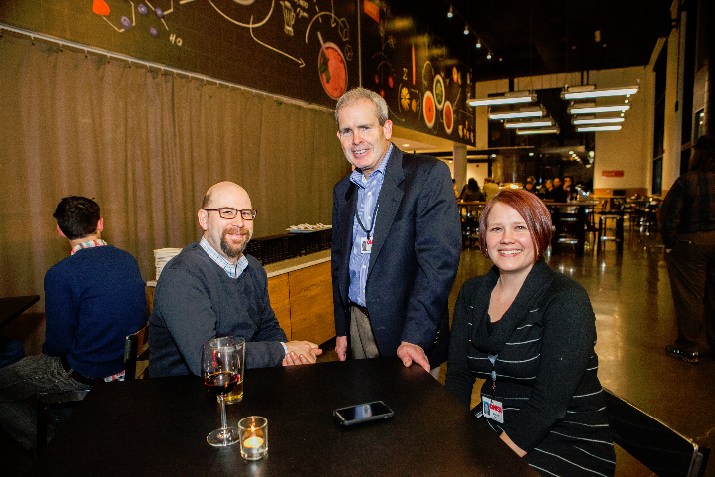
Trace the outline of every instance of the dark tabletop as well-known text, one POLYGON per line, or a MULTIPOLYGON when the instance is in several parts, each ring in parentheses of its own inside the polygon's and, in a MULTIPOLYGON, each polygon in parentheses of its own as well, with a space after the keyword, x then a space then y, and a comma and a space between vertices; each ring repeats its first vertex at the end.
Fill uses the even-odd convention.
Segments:
POLYGON ((21 296, 0 298, 0 328, 3 327, 28 309, 40 299, 39 295, 31 295, 27 296, 21 296))
POLYGON ((97 385, 49 445, 32 475, 129 475, 370 476, 456 475, 498 476, 537 475, 502 442, 481 420, 477 420, 434 379, 418 367, 404 368, 398 359, 384 359, 319 363, 313 366, 248 370, 245 377, 243 402, 226 407, 229 424, 235 424, 239 418, 254 415, 268 418, 269 453, 267 458, 250 464, 240 458, 239 444, 219 449, 209 446, 205 438, 208 432, 219 426, 218 404, 195 377, 176 377, 97 385), (384 400, 395 412, 394 418, 351 427, 340 426, 331 414, 334 409, 374 400, 384 400))

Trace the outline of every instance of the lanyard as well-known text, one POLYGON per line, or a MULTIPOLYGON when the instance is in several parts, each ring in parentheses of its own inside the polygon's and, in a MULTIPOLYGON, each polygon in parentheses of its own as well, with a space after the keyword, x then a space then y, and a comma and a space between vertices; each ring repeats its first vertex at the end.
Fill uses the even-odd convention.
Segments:
POLYGON ((496 377, 497 377, 495 369, 495 363, 497 355, 488 355, 488 358, 491 363, 493 367, 492 371, 490 376, 492 381, 492 399, 496 398, 495 394, 496 386, 496 377))
POLYGON ((367 240, 370 241, 371 237, 371 233, 374 227, 375 222, 376 218, 376 215, 379 205, 377 201, 373 210, 372 216, 372 220, 371 224, 370 229, 366 229, 365 225, 362 222, 358 213, 358 209, 357 205, 358 201, 356 199, 355 204, 355 216, 359 225, 363 231, 367 234, 367 240))

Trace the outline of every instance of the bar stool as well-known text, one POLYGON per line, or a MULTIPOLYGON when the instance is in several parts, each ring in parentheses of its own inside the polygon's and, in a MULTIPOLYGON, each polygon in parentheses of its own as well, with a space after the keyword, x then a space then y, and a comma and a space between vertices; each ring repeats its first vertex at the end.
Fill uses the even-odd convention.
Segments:
POLYGON ((551 209, 554 232, 552 238, 552 250, 561 245, 573 245, 575 250, 576 256, 583 256, 585 244, 586 218, 584 217, 585 209, 579 206, 556 206, 551 209))
POLYGON ((624 215, 622 211, 605 211, 600 213, 599 217, 598 234, 597 240, 598 242, 598 252, 601 252, 605 247, 605 241, 615 241, 617 252, 621 255, 623 251, 624 235, 624 215), (610 229, 615 231, 615 235, 608 235, 609 228, 610 229))
POLYGON ((458 204, 460 215, 462 238, 462 244, 463 248, 470 248, 478 242, 479 217, 484 207, 483 204, 472 202, 463 202, 458 204))

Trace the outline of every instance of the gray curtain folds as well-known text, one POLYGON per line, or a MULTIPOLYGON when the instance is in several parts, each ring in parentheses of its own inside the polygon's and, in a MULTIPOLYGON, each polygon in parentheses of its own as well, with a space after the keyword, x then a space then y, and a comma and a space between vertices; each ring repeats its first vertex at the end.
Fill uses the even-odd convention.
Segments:
POLYGON ((259 214, 255 224, 255 237, 283 233, 289 224, 330 222, 333 184, 351 169, 340 151, 332 111, 286 102, 271 96, 170 73, 129 62, 8 35, 0 37, 0 177, 3 183, 0 198, 0 296, 43 293, 43 277, 48 268, 68 254, 67 243, 57 235, 52 214, 58 201, 66 195, 83 195, 99 201, 105 221, 105 239, 137 256, 145 280, 155 279, 153 248, 184 246, 200 237, 196 214, 206 188, 217 181, 232 180, 246 187, 259 214))

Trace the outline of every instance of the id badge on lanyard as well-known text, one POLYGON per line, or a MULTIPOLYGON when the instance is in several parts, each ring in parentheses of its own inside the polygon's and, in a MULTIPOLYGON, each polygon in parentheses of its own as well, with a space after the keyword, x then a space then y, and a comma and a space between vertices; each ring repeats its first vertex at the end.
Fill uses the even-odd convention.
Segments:
POLYGON ((371 238, 362 238, 361 241, 360 250, 362 254, 367 254, 371 253, 371 251, 373 243, 373 239, 371 238))
POLYGON ((366 238, 362 238, 360 241, 360 254, 370 254, 372 247, 374 239, 372 235, 375 223, 377 212, 380 204, 376 203, 372 215, 372 221, 370 225, 370 229, 367 229, 360 218, 357 208, 357 203, 356 201, 355 212, 355 217, 360 227, 366 234, 366 238))
POLYGON ((498 401, 489 398, 485 396, 482 396, 482 406, 483 416, 487 418, 492 419, 500 423, 504 423, 503 414, 503 410, 502 403, 498 401))
POLYGON ((502 402, 495 400, 496 380, 496 376, 495 364, 497 355, 487 355, 493 367, 491 374, 492 384, 492 399, 482 395, 482 408, 484 417, 495 420, 500 423, 504 423, 503 409, 502 402))

